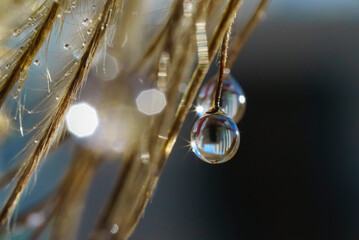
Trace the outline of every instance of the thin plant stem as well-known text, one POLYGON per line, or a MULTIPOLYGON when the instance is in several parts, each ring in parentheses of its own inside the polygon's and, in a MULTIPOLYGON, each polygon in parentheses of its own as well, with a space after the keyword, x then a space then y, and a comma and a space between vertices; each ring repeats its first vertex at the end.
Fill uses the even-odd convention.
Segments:
POLYGON ((222 93, 223 82, 225 77, 225 72, 227 60, 228 52, 228 45, 231 32, 231 28, 232 24, 229 25, 227 33, 224 36, 220 51, 220 52, 219 75, 216 83, 215 92, 212 104, 211 112, 216 112, 220 110, 221 93, 222 93))
POLYGON ((38 142, 34 150, 30 155, 20 173, 19 178, 16 183, 0 212, 0 226, 1 228, 11 216, 20 199, 20 198, 39 164, 41 159, 47 153, 49 149, 56 141, 56 136, 62 125, 65 114, 79 91, 86 80, 90 64, 106 32, 108 24, 111 22, 112 17, 117 5, 117 0, 107 0, 103 9, 103 16, 97 24, 96 29, 88 46, 85 52, 79 61, 76 71, 71 80, 67 88, 65 93, 61 98, 55 111, 51 116, 47 125, 44 129, 44 133, 38 142))
POLYGON ((28 70, 34 58, 44 42, 49 33, 52 31, 53 25, 57 17, 58 13, 60 9, 60 3, 54 0, 47 16, 43 21, 43 24, 38 32, 35 32, 35 37, 31 41, 24 52, 20 57, 17 63, 12 70, 4 80, 4 83, 0 87, 0 107, 2 106, 6 99, 9 94, 23 73, 28 70))

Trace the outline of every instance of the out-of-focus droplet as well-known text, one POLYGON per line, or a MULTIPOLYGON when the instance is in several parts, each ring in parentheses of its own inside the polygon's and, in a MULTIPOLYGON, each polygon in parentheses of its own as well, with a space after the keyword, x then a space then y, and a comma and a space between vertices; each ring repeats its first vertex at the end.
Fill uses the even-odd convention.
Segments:
POLYGON ((202 160, 208 163, 213 164, 217 164, 225 162, 229 160, 234 156, 237 151, 239 147, 240 141, 240 135, 237 127, 235 123, 221 111, 214 113, 207 113, 197 120, 193 127, 191 134, 191 146, 194 153, 202 160))
POLYGON ((34 62, 34 65, 39 66, 40 64, 40 60, 36 59, 34 62))
MULTIPOLYGON (((244 114, 246 106, 246 99, 243 91, 241 87, 235 79, 230 75, 224 80, 223 85, 221 97, 220 108, 228 117, 232 118, 234 122, 238 123, 242 118, 244 114)), ((217 78, 213 78, 201 88, 200 92, 197 99, 197 105, 196 110, 200 117, 211 108, 213 97, 214 91, 216 84, 217 78), (197 107, 201 107, 198 110, 197 107)))
POLYGON ((71 106, 66 116, 66 124, 69 131, 76 136, 81 138, 89 136, 93 134, 98 126, 99 122, 96 109, 95 109, 86 103, 80 103, 71 106))
POLYGON ((100 56, 97 63, 96 68, 96 74, 99 79, 105 81, 110 81, 115 79, 118 75, 120 71, 120 67, 118 62, 117 59, 108 53, 105 53, 100 56))
POLYGON ((163 110, 167 103, 166 101, 166 97, 164 93, 156 89, 148 89, 150 90, 145 90, 141 92, 138 96, 136 100, 137 109, 141 112, 147 115, 154 115, 159 113, 163 110))

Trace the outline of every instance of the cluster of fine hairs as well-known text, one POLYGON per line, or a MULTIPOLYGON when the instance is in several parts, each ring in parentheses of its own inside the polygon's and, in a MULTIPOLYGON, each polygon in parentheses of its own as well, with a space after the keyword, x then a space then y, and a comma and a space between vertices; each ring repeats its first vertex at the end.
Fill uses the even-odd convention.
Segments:
POLYGON ((111 192, 104 197, 104 204, 98 207, 98 217, 92 221, 94 226, 84 237, 91 239, 127 239, 135 228, 156 185, 162 169, 172 149, 185 118, 193 104, 196 95, 232 23, 234 35, 229 44, 228 65, 232 65, 243 45, 263 14, 267 4, 267 0, 261 0, 240 29, 234 20, 243 0, 175 0, 171 1, 105 0, 4 0, 0 13, 0 36, 2 40, 0 46, 0 141, 9 141, 14 134, 27 141, 22 150, 8 160, 12 166, 5 170, 1 169, 0 186, 5 189, 0 195, 5 199, 0 211, 0 226, 2 235, 11 235, 19 229, 29 229, 28 239, 36 239, 46 235, 50 239, 77 239, 87 197, 96 173, 102 164, 111 163, 119 174, 111 185, 111 192), (29 196, 42 163, 58 151, 63 151, 63 147, 69 141, 74 147, 74 151, 62 176, 48 194, 24 210, 15 211, 27 191, 29 196), (65 125, 66 115, 72 105, 87 98, 89 103, 98 110, 101 132, 82 141, 69 134, 65 125), (155 115, 147 115, 137 110, 136 97, 140 91, 150 88, 159 89, 165 96, 166 106, 155 115), (162 9, 149 12, 156 2, 160 2, 162 9), (111 81, 99 81, 101 73, 106 76, 111 75, 111 81), (107 72, 111 64, 108 59, 115 61, 118 66, 107 72))

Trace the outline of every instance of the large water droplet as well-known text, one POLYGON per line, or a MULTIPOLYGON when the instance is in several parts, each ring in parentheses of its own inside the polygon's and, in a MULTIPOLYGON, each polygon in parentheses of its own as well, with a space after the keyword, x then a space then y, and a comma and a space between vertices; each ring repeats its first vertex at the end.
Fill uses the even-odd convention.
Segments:
POLYGON ((225 162, 229 160, 234 156, 238 149, 240 142, 240 135, 237 127, 235 123, 221 111, 214 113, 207 113, 197 120, 193 127, 191 134, 191 146, 194 153, 202 160, 208 163, 213 164, 217 164, 225 162))
MULTIPOLYGON (((220 105, 220 109, 229 117, 233 119, 233 121, 238 123, 242 118, 244 114, 246 106, 246 99, 243 91, 241 87, 235 79, 230 75, 224 80, 223 85, 220 105)), ((201 88, 197 101, 197 109, 200 109, 202 111, 197 111, 200 117, 201 116, 210 109, 212 102, 214 91, 216 84, 217 78, 213 78, 201 88)))

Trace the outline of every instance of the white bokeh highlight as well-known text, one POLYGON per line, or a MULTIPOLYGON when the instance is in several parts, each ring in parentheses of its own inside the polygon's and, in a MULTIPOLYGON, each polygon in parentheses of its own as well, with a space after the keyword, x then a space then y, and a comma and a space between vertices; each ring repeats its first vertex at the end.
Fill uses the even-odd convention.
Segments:
POLYGON ((98 126, 99 122, 97 113, 96 109, 95 109, 86 103, 80 103, 71 106, 66 116, 66 124, 69 131, 76 136, 81 138, 89 136, 93 134, 98 126))
POLYGON ((159 113, 163 110, 167 103, 166 98, 164 93, 156 89, 148 89, 150 90, 145 90, 141 92, 138 96, 136 100, 136 104, 139 111, 147 115, 154 115, 159 113))

